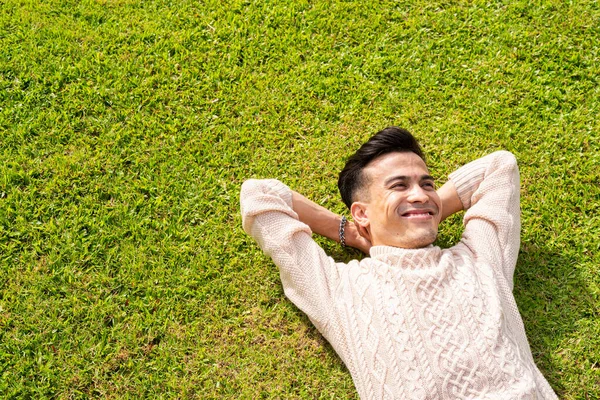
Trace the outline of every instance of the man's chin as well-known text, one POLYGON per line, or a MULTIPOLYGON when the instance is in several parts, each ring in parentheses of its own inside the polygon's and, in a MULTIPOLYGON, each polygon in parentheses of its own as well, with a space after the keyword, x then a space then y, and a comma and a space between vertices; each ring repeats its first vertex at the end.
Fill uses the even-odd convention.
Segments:
POLYGON ((426 232, 413 238, 407 244, 407 248, 417 249, 426 247, 434 243, 437 238, 438 232, 436 231, 429 231, 431 232, 426 232))
POLYGON ((437 238, 438 230, 433 227, 426 228, 424 227, 413 227, 409 230, 405 230, 402 234, 389 234, 378 236, 374 234, 372 244, 375 245, 383 245, 397 247, 399 248, 412 249, 424 248, 434 243, 437 238))

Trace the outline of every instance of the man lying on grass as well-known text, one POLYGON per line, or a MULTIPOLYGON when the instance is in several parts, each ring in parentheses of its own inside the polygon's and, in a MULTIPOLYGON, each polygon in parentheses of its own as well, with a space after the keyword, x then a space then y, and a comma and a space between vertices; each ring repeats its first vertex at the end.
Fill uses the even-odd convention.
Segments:
POLYGON ((348 368, 362 399, 557 399, 555 394, 534 363, 519 312, 513 296, 513 272, 516 264, 520 239, 519 175, 516 160, 511 153, 500 151, 471 162, 451 174, 448 181, 437 192, 418 143, 407 130, 391 127, 378 132, 350 158, 339 177, 338 185, 344 202, 349 208, 355 223, 351 224, 293 191, 277 180, 248 180, 242 186, 241 205, 244 228, 278 266, 286 296, 305 313, 333 347, 348 368), (336 263, 311 239, 311 231, 370 253, 370 257, 348 263, 336 263), (464 234, 459 243, 448 250, 433 246, 440 221, 464 208, 464 234))

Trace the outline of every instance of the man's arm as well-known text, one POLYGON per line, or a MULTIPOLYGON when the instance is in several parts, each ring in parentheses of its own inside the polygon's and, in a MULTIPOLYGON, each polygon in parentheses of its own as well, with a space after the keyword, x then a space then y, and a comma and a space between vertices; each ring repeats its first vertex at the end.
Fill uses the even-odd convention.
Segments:
POLYGON ((519 250, 520 238, 519 172, 515 156, 506 151, 498 151, 469 163, 449 175, 451 180, 466 212, 464 219, 465 230, 462 236, 462 240, 471 250, 477 254, 478 259, 485 260, 495 269, 502 273, 511 289, 514 270, 519 250))
POLYGON ((442 221, 451 215, 464 209, 461 201, 455 186, 452 181, 447 181, 442 187, 437 190, 437 192, 440 198, 442 206, 441 215, 441 219, 442 221))
POLYGON ((274 179, 258 180, 250 179, 242 185, 240 197, 243 229, 256 240, 261 248, 278 266, 285 295, 308 316, 321 333, 326 337, 331 313, 332 294, 338 280, 338 265, 311 238, 311 230, 307 224, 299 220, 298 213, 294 210, 292 191, 284 184, 274 179))
MULTIPOLYGON (((339 242, 339 230, 341 217, 327 209, 311 201, 297 192, 292 191, 293 210, 298 214, 299 220, 303 222, 309 226, 313 232, 330 239, 339 242)), ((371 244, 367 238, 361 236, 355 224, 348 222, 345 226, 345 241, 347 245, 359 249, 368 255, 371 244)))

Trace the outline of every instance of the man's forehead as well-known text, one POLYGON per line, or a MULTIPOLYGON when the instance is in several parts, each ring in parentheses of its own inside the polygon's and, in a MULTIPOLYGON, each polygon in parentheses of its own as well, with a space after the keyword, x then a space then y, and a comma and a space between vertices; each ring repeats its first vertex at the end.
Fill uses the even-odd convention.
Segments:
POLYGON ((385 178, 391 174, 401 176, 408 176, 429 174, 428 168, 423 160, 416 154, 412 152, 395 152, 391 153, 388 153, 375 159, 365 167, 365 170, 372 178, 377 177, 385 178))

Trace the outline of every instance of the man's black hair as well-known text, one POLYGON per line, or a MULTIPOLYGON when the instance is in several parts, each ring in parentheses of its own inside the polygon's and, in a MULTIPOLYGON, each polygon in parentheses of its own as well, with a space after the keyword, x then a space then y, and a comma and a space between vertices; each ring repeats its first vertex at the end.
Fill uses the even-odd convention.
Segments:
POLYGON ((394 152, 412 152, 416 154, 425 161, 425 157, 419 144, 409 131, 405 129, 391 126, 384 129, 378 132, 359 148, 359 150, 348 159, 344 168, 339 175, 338 182, 338 186, 342 199, 350 210, 356 192, 365 187, 368 182, 368 178, 364 176, 363 169, 373 160, 383 155, 394 152))

